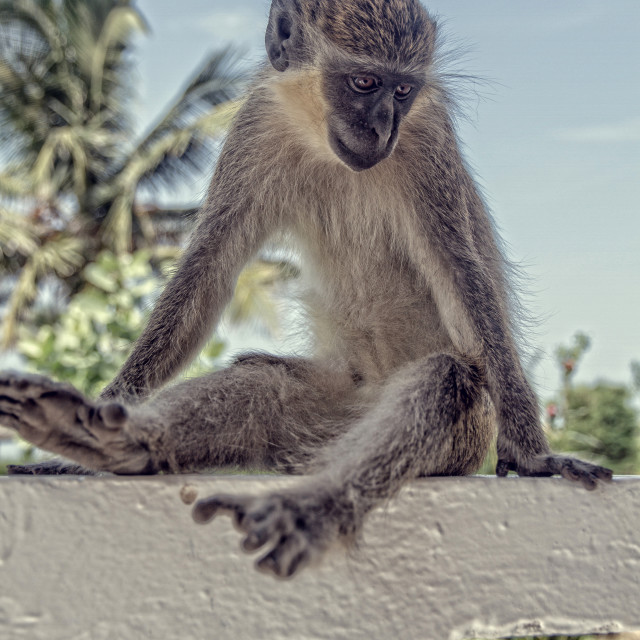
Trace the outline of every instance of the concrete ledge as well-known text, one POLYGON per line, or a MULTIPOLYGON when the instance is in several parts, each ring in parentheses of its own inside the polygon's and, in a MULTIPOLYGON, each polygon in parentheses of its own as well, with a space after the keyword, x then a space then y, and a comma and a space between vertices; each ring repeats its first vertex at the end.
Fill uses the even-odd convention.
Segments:
POLYGON ((239 551, 239 537, 225 518, 204 527, 194 524, 178 493, 185 484, 194 487, 201 497, 216 492, 262 492, 290 485, 297 479, 276 477, 177 476, 146 478, 0 478, 0 638, 96 640, 181 639, 389 639, 454 640, 534 634, 604 633, 640 628, 640 478, 622 478, 591 493, 560 479, 435 478, 414 482, 396 499, 369 519, 362 549, 350 557, 337 550, 319 568, 308 570, 292 582, 280 582, 253 571, 251 559, 239 551))

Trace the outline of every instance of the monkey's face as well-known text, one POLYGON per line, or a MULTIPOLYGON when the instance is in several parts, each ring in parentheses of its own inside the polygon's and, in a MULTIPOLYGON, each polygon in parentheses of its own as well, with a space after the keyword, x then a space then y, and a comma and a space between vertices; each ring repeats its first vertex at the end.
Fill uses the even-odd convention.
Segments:
POLYGON ((329 105, 327 119, 329 143, 333 151, 341 161, 354 171, 366 170, 388 157, 393 151, 397 142, 400 123, 409 111, 424 81, 414 76, 377 70, 354 68, 346 73, 342 70, 332 70, 325 73, 325 96, 329 105))

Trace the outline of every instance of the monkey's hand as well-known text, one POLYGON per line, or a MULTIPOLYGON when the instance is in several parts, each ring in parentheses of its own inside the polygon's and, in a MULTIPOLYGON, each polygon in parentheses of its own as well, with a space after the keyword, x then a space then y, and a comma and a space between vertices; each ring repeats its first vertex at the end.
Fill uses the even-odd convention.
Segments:
POLYGON ((327 489, 308 488, 274 494, 261 498, 242 496, 216 495, 198 501, 193 508, 193 517, 196 522, 203 524, 210 522, 216 515, 223 514, 231 516, 235 528, 245 535, 242 545, 244 552, 251 553, 265 547, 269 550, 256 561, 256 569, 283 579, 290 578, 304 567, 316 562, 335 541, 352 537, 356 530, 354 510, 347 501, 340 500, 327 489))
POLYGON ((505 477, 509 471, 515 471, 521 476, 548 476, 559 475, 569 480, 581 482, 584 487, 589 490, 595 489, 599 480, 604 481, 612 481, 612 470, 571 457, 557 454, 545 453, 528 459, 524 462, 517 463, 500 452, 496 473, 499 477, 505 477))
POLYGON ((51 381, 43 376, 6 373, 0 374, 0 424, 16 430, 21 437, 37 446, 75 461, 92 469, 124 474, 136 474, 153 472, 148 448, 134 439, 130 432, 128 411, 124 406, 116 402, 94 403, 88 400, 72 386, 51 381))

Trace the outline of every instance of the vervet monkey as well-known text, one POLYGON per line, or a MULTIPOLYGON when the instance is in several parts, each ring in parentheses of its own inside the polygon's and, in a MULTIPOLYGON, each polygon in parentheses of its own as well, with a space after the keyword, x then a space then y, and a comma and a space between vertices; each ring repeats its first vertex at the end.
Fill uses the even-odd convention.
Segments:
POLYGON ((551 452, 541 428, 538 402, 524 374, 513 337, 506 269, 488 213, 462 158, 450 114, 451 101, 435 66, 436 24, 417 0, 272 0, 265 45, 271 65, 260 70, 229 133, 191 241, 124 367, 96 402, 70 387, 35 376, 4 375, 0 388, 1 421, 35 444, 92 469, 124 474, 179 473, 231 464, 311 474, 295 488, 266 496, 214 496, 195 503, 194 519, 205 523, 218 513, 229 513, 245 535, 245 550, 266 549, 256 566, 286 578, 320 557, 333 542, 354 540, 367 513, 417 476, 471 474, 481 466, 497 428, 498 475, 561 475, 591 488, 612 476, 607 469, 551 452), (292 238, 302 256, 308 289, 305 300, 314 341, 310 358, 279 357, 258 353, 241 356, 227 369, 163 388, 198 352, 218 322, 242 268, 269 239, 281 233, 292 238))

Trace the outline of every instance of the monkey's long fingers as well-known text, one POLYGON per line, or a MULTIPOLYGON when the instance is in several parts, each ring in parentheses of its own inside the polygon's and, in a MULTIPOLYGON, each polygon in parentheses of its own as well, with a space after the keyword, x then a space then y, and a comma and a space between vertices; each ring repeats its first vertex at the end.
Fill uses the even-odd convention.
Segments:
POLYGON ((205 524, 211 521, 218 515, 229 515, 232 519, 234 526, 239 530, 246 533, 246 529, 243 525, 249 506, 254 502, 255 498, 248 496, 215 495, 197 501, 192 510, 192 516, 195 522, 199 524, 205 524))
POLYGON ((255 566, 260 572, 272 574, 279 578, 287 579, 291 577, 305 566, 309 564, 311 556, 311 552, 308 540, 299 531, 293 531, 292 533, 281 536, 275 547, 268 553, 255 562, 255 566))
POLYGON ((0 398, 0 424, 5 427, 12 429, 18 432, 20 431, 21 423, 17 415, 17 407, 14 406, 15 404, 5 398, 0 398))
POLYGON ((320 552, 311 544, 304 518, 300 518, 298 510, 287 508, 283 496, 275 494, 264 498, 254 498, 245 496, 215 495, 198 501, 194 507, 192 514, 195 521, 202 524, 209 522, 219 514, 230 515, 236 528, 247 534, 242 543, 242 549, 250 554, 265 546, 271 548, 268 552, 256 561, 256 568, 263 572, 272 574, 279 578, 289 578, 310 563, 312 557, 320 552))
POLYGON ((608 482, 612 480, 612 470, 571 457, 560 455, 543 455, 531 461, 531 465, 526 468, 518 468, 518 474, 528 476, 559 475, 568 480, 580 482, 588 490, 593 490, 597 487, 598 481, 608 482))
POLYGON ((599 480, 608 482, 612 480, 612 471, 602 467, 571 458, 555 458, 554 462, 559 468, 559 474, 563 477, 570 480, 581 482, 584 487, 588 490, 594 490, 597 486, 599 480))
POLYGON ((273 541, 278 537, 290 533, 293 529, 293 524, 287 519, 282 517, 283 515, 281 505, 277 498, 265 499, 250 511, 243 523, 244 527, 248 534, 242 543, 243 550, 249 553, 253 552, 273 541))

